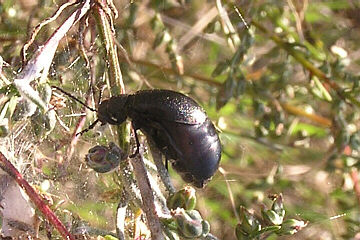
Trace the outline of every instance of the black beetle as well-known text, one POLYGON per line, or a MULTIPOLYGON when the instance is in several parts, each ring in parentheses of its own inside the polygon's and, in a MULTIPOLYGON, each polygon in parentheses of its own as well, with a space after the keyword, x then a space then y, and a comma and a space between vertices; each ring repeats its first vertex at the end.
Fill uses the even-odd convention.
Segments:
MULTIPOLYGON (((144 90, 138 91, 133 94, 124 94, 119 96, 115 96, 101 102, 97 111, 98 119, 87 129, 82 132, 83 133, 94 127, 99 120, 102 124, 107 124, 117 125, 122 123, 129 117, 132 121, 132 125, 135 132, 135 138, 138 145, 138 140, 136 134, 136 130, 140 129, 146 137, 151 139, 159 150, 165 155, 166 159, 171 161, 173 168, 180 174, 184 181, 192 184, 197 187, 202 188, 211 178, 218 168, 221 155, 221 146, 219 138, 214 126, 207 116, 204 110, 192 99, 178 92, 167 90, 156 89, 154 90, 144 90)), ((54 86, 57 89, 74 98, 59 88, 54 86)), ((81 101, 77 100, 84 105, 81 101)))
POLYGON ((128 117, 132 120, 132 124, 135 131, 139 129, 144 133, 146 137, 151 139, 159 150, 165 155, 166 159, 170 160, 174 169, 180 174, 185 182, 191 183, 195 186, 201 188, 209 181, 218 168, 221 155, 221 146, 219 138, 214 126, 207 116, 203 109, 192 99, 180 93, 168 90, 145 90, 113 97, 100 103, 98 110, 98 120, 103 124, 107 123, 115 125, 123 123, 128 117))

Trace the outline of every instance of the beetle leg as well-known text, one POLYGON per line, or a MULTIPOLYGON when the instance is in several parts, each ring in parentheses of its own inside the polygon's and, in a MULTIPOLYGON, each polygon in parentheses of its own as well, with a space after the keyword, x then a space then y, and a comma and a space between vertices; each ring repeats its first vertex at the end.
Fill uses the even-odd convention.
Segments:
POLYGON ((96 119, 89 127, 85 129, 80 132, 76 133, 76 136, 82 135, 95 127, 95 126, 99 121, 99 119, 96 119))

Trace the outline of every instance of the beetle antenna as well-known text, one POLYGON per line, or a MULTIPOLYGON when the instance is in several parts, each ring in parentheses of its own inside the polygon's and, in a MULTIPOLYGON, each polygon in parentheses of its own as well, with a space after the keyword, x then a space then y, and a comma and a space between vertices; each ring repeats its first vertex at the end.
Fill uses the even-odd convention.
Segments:
POLYGON ((62 89, 56 86, 51 86, 51 87, 56 89, 58 90, 69 97, 78 102, 84 106, 88 109, 94 112, 97 112, 97 110, 93 108, 92 108, 85 104, 85 103, 74 96, 68 93, 62 89))
POLYGON ((76 133, 76 136, 82 135, 95 127, 95 126, 99 121, 99 119, 96 119, 89 127, 78 133, 76 133))

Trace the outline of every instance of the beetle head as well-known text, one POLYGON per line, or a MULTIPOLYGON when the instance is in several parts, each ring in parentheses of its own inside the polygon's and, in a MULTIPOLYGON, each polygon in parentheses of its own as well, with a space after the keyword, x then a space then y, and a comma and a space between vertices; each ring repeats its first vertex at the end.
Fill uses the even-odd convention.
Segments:
POLYGON ((98 110, 98 118, 100 122, 104 124, 108 123, 113 125, 117 125, 122 123, 126 120, 128 113, 127 99, 128 95, 119 95, 121 96, 112 97, 100 103, 98 110))

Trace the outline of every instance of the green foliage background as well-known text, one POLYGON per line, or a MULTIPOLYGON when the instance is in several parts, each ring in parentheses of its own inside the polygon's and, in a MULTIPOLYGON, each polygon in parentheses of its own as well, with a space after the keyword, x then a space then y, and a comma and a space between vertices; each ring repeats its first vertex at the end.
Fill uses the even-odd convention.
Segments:
MULTIPOLYGON (((294 236, 265 236, 269 239, 351 239, 360 234, 360 192, 358 176, 360 142, 359 121, 360 2, 351 0, 313 1, 275 0, 239 1, 163 1, 115 1, 120 16, 114 21, 116 39, 127 52, 130 62, 120 53, 121 69, 128 94, 151 87, 177 90, 194 98, 202 105, 218 128, 223 148, 221 169, 205 189, 197 191, 198 197, 197 208, 211 225, 211 232, 220 239, 235 239, 234 229, 238 221, 235 214, 241 205, 259 215, 263 204, 270 205, 269 194, 283 194, 287 218, 296 218, 309 221, 308 226, 294 236), (218 14, 220 2, 224 10, 223 16, 218 14), (242 13, 243 21, 236 10, 242 13)), ((92 145, 115 140, 114 133, 105 128, 105 134, 96 129, 84 135, 77 144, 71 159, 66 159, 70 139, 78 117, 73 114, 82 112, 81 106, 68 99, 65 107, 56 111, 70 131, 66 131, 57 123, 56 128, 48 135, 42 135, 34 131, 28 118, 17 123, 10 121, 8 139, 17 136, 18 143, 31 142, 29 149, 14 149, 20 155, 25 155, 30 168, 24 173, 35 184, 40 184, 47 180, 51 183, 48 191, 67 202, 60 208, 68 209, 95 227, 112 230, 117 198, 116 185, 111 174, 98 175, 84 165, 83 156, 92 145), (16 134, 23 125, 26 129, 20 136, 16 134), (59 165, 63 159, 67 164, 64 170, 59 165)), ((10 80, 21 67, 20 50, 28 38, 27 34, 37 24, 52 14, 60 3, 46 0, 40 2, 3 0, 0 6, 0 55, 7 64, 3 66, 3 74, 10 80)), ((88 69, 77 48, 78 32, 75 28, 61 43, 55 55, 48 81, 61 87, 84 100, 89 84, 88 69)), ((103 58, 98 37, 91 43, 94 50, 91 57, 96 58, 97 86, 104 85, 107 77, 104 73, 107 60, 103 58)), ((59 19, 44 27, 28 52, 31 56, 68 14, 66 10, 59 19)), ((177 187, 181 187, 183 183, 174 171, 170 170, 177 187)), ((88 113, 87 124, 93 121, 95 116, 88 113)), ((6 82, 2 82, 1 87, 6 88, 6 82)))

